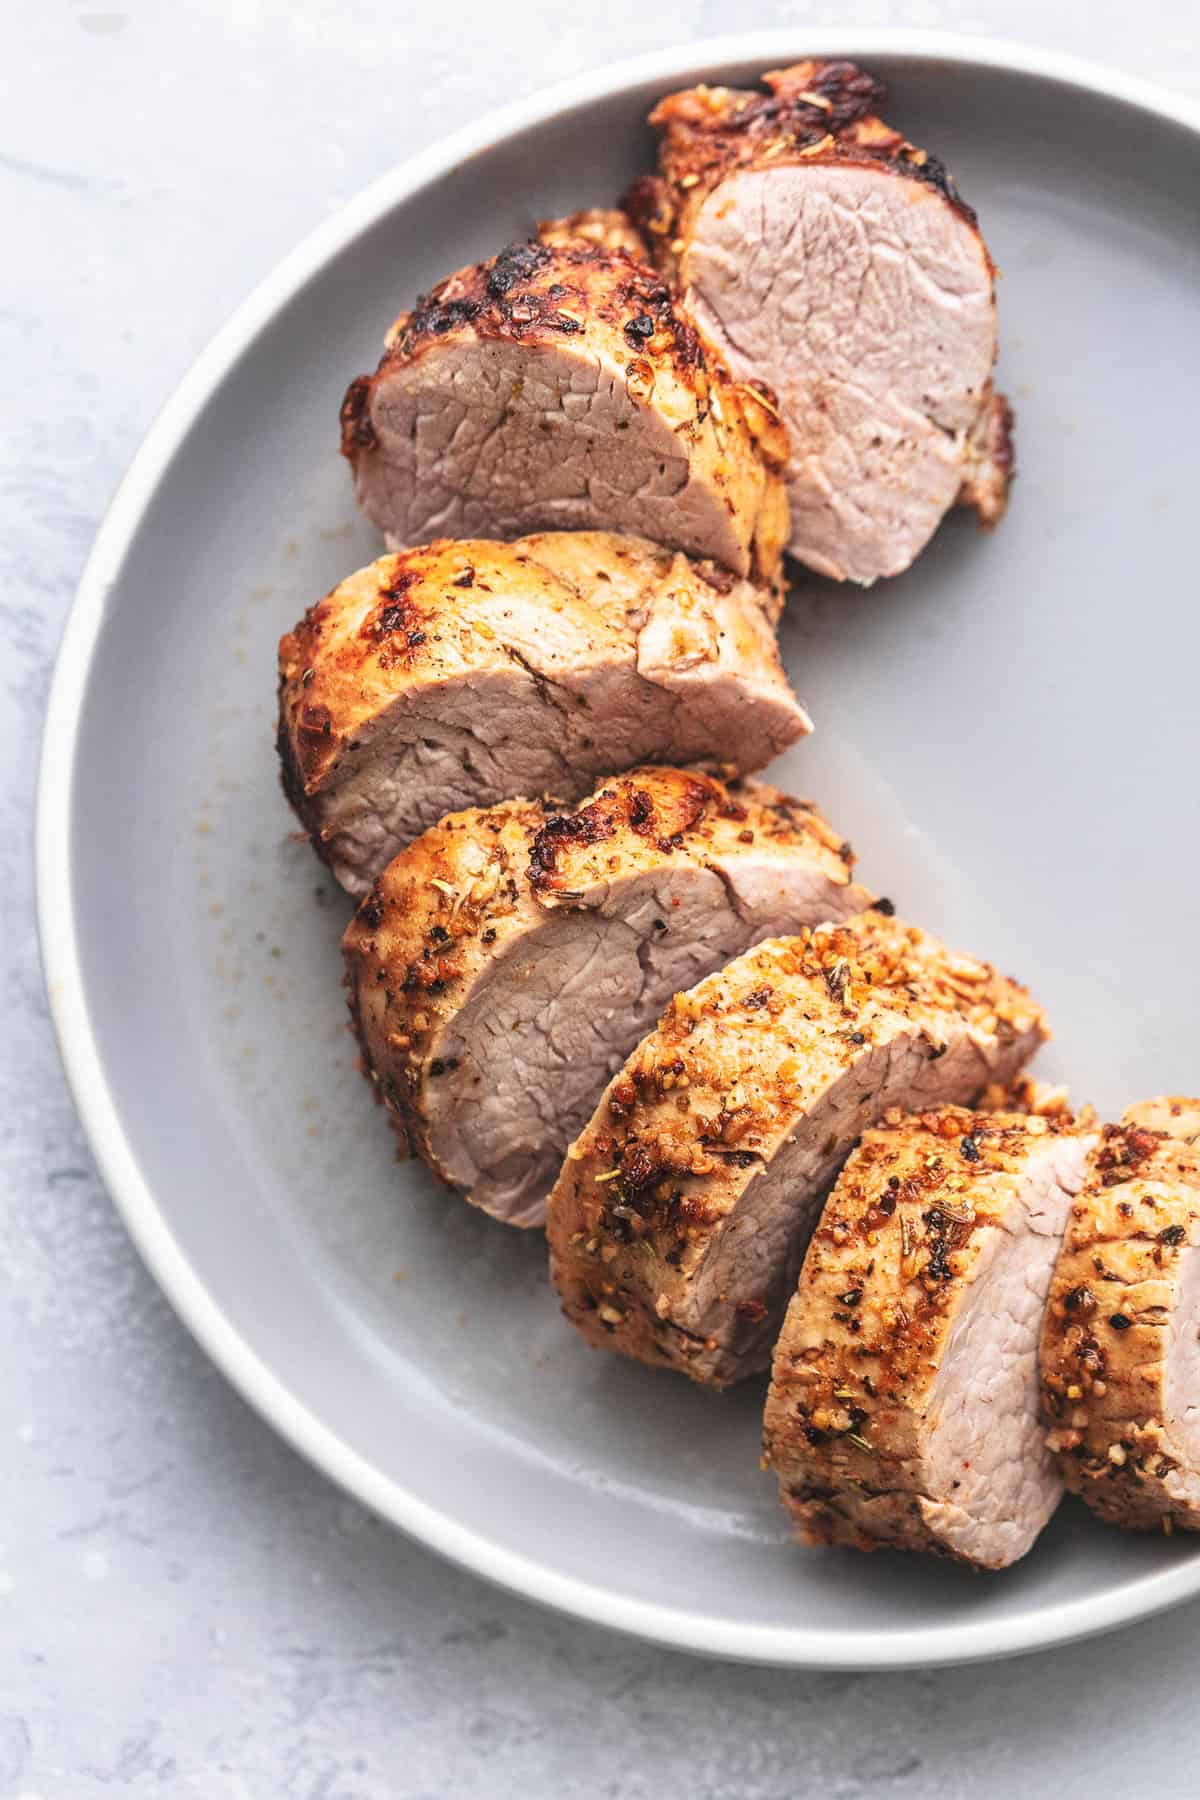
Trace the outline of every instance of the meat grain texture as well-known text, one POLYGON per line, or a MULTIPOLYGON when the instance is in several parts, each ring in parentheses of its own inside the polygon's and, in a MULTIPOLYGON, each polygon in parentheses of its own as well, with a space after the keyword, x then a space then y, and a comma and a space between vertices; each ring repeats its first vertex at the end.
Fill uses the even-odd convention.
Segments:
POLYGON ((907 569, 955 502, 970 504, 991 525, 1004 511, 1012 462, 1010 409, 991 383, 997 344, 993 265, 972 213, 941 164, 881 120, 884 87, 852 63, 811 61, 765 75, 763 92, 706 86, 667 96, 650 116, 661 135, 659 174, 636 183, 625 202, 667 274, 679 287, 699 329, 742 379, 756 374, 774 389, 793 445, 788 474, 791 555, 824 575, 866 584, 907 569))
POLYGON ((849 849, 812 808, 754 782, 733 787, 693 771, 643 769, 612 781, 574 813, 523 800, 451 815, 392 862, 353 919, 344 940, 351 1008, 368 1070, 405 1146, 483 1209, 515 1225, 538 1226, 567 1145, 585 1123, 608 1080, 673 995, 764 936, 857 911, 870 897, 849 882, 849 849))
POLYGON ((1042 1342, 1043 1404, 1049 1439, 1067 1486, 1109 1523, 1140 1530, 1200 1530, 1200 1100, 1169 1097, 1130 1109, 1119 1126, 1107 1126, 1090 1165, 1087 1184, 1074 1207, 1052 1287, 1042 1342))
POLYGON ((810 1543, 932 1551, 978 1567, 1004 1568, 1026 1553, 1057 1506, 1063 1487, 1039 1423, 1038 1345, 1045 1302, 1072 1197, 1082 1188, 1087 1154, 1096 1137, 1066 1113, 1049 1118, 948 1107, 916 1117, 897 1114, 866 1134, 841 1173, 814 1234, 776 1347, 765 1415, 764 1465, 773 1469, 802 1539, 810 1543))
POLYGON ((552 1271, 566 1314, 591 1342, 720 1388, 767 1366, 821 1203, 860 1134, 896 1106, 912 1110, 975 1100, 990 1083, 1010 1083, 1047 1034, 1043 1014, 1022 989, 971 957, 954 954, 927 934, 877 911, 760 945, 676 999, 610 1085, 588 1126, 570 1150, 548 1208, 552 1271))
POLYGON ((546 533, 509 544, 494 540, 445 541, 383 558, 351 576, 313 608, 280 645, 279 746, 285 789, 315 846, 347 891, 362 896, 397 851, 448 812, 528 794, 582 800, 602 775, 653 761, 694 764, 717 761, 741 774, 760 769, 811 728, 783 675, 774 634, 775 596, 711 562, 701 564, 642 540, 601 533, 546 533))
POLYGON ((781 475, 788 447, 771 398, 750 379, 736 382, 702 340, 660 276, 612 242, 612 231, 602 226, 599 242, 572 227, 549 242, 534 238, 447 278, 394 323, 378 370, 351 383, 342 410, 342 448, 352 465, 359 504, 397 548, 445 537, 517 537, 542 528, 622 530, 721 563, 737 574, 775 583, 788 530, 786 496, 781 475))

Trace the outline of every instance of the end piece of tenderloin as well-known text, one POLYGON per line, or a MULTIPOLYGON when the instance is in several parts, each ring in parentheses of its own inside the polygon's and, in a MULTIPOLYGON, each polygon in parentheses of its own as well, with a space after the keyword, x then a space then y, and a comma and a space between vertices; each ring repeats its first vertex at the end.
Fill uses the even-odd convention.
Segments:
POLYGON ((637 183, 625 200, 667 275, 680 287, 701 331, 743 380, 755 374, 772 386, 793 444, 788 473, 792 556, 824 575, 865 584, 907 569, 955 502, 973 505, 988 525, 1003 514, 1013 462, 1010 408, 991 386, 996 344, 994 268, 975 219, 941 164, 879 119, 885 88, 850 62, 806 62, 763 76, 765 91, 702 87, 664 98, 650 118, 660 132, 660 174, 637 183))
POLYGON ((569 1154, 548 1206, 552 1271, 566 1314, 590 1341, 720 1388, 766 1366, 821 1204, 860 1134, 896 1106, 919 1111, 948 1102, 971 1103, 991 1083, 1008 1084, 1047 1035, 1042 1013, 1022 989, 990 968, 878 910, 756 947, 672 1002, 660 1023, 627 1061, 569 1154))
POLYGON ((539 529, 622 530, 721 563, 739 575, 776 582, 787 531, 787 504, 781 474, 788 447, 771 399, 750 382, 736 383, 701 339, 659 275, 624 251, 573 235, 562 241, 529 240, 447 278, 394 323, 377 373, 352 382, 342 408, 342 447, 353 468, 358 502, 396 548, 444 537, 517 537, 539 529))
POLYGON ((345 933, 344 945, 351 1009, 369 1072, 406 1146, 478 1206, 513 1225, 538 1226, 566 1147, 586 1121, 608 1080, 674 994, 759 939, 806 922, 852 914, 870 898, 849 881, 849 850, 814 809, 754 782, 734 787, 691 771, 655 768, 612 780, 575 813, 524 800, 449 816, 391 863, 345 933))
POLYGON ((916 1117, 895 1115, 866 1135, 841 1172, 809 1247, 776 1349, 765 1415, 764 1464, 778 1475, 781 1497, 807 1543, 931 1551, 984 1569, 1004 1568, 1026 1553, 1057 1507, 1063 1487, 1039 1421, 1038 1348, 1043 1311, 1072 1197, 1079 1192, 1096 1132, 1064 1113, 1046 1117, 946 1108, 916 1117))
POLYGON ((773 595, 713 563, 696 563, 646 542, 606 533, 549 533, 516 541, 446 541, 381 558, 332 590, 280 644, 279 746, 285 790, 319 853, 348 892, 363 895, 397 851, 448 812, 522 795, 551 793, 564 802, 585 797, 603 774, 650 762, 722 764, 744 774, 761 768, 812 728, 784 678, 773 631, 773 595))
POLYGON ((1163 1098, 1129 1110, 1120 1125, 1106 1127, 1090 1165, 1086 1187, 1074 1206, 1051 1291, 1041 1346, 1043 1411, 1063 1479, 1101 1518, 1124 1528, 1148 1530, 1200 1529, 1200 1146, 1200 1099, 1163 1098))

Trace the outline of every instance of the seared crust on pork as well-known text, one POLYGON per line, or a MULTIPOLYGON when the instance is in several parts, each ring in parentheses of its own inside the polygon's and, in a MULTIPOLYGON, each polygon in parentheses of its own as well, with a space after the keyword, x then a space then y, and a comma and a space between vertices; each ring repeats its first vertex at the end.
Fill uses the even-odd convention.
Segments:
POLYGON ((782 1499, 808 1543, 927 1550, 984 1568, 1004 1567, 1026 1552, 1057 1505, 1062 1487, 1038 1419, 1038 1345, 1043 1307, 1072 1196, 1082 1187, 1087 1153, 1096 1138, 1063 1111, 1050 1118, 947 1107, 918 1117, 895 1115, 865 1135, 840 1175, 810 1244, 776 1349, 765 1417, 764 1464, 777 1472, 782 1499))
POLYGON ((809 60, 763 74, 760 91, 705 85, 668 95, 653 109, 648 122, 660 132, 659 174, 636 180, 623 201, 625 212, 664 269, 682 285, 687 245, 708 196, 735 171, 774 165, 825 162, 871 167, 883 163, 889 171, 935 189, 971 226, 977 224, 975 212, 964 202, 944 164, 910 142, 877 115, 887 101, 887 86, 850 61, 809 60))
POLYGON ((860 1133, 896 1105, 922 1108, 948 1101, 971 1101, 992 1082, 1008 1083, 1047 1034, 1042 1013, 1022 989, 975 959, 955 954, 918 929, 875 911, 758 946, 676 999, 611 1084, 585 1131, 571 1148, 550 1201, 548 1227, 554 1278, 567 1315, 589 1341, 721 1388, 767 1364, 821 1202, 860 1133))
POLYGON ((888 99, 885 84, 848 61, 804 61, 766 71, 762 88, 689 87, 658 102, 648 119, 658 132, 658 175, 640 176, 624 197, 624 210, 665 271, 680 280, 687 244, 709 194, 739 169, 813 162, 835 162, 870 167, 883 162, 889 171, 933 188, 975 226, 975 214, 960 195, 948 168, 877 117, 888 99))
POLYGON ((1070 1221, 1047 1307, 1041 1350, 1043 1407, 1051 1444, 1067 1486, 1108 1522, 1130 1529, 1200 1529, 1200 1153, 1200 1100, 1168 1098, 1130 1109, 1120 1125, 1106 1127, 1070 1221))

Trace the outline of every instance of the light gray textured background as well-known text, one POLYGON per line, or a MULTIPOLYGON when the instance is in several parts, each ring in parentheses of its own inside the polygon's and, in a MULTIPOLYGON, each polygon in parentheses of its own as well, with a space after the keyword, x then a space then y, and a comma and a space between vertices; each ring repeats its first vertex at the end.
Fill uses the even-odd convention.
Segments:
POLYGON ((691 1800, 866 1800, 960 1795, 1196 1795, 1198 1606, 1110 1639, 985 1670, 889 1677, 809 1676, 717 1666, 637 1646, 538 1612, 454 1571, 365 1516, 284 1448, 204 1362, 142 1270, 98 1182, 61 1076, 39 981, 29 838, 35 757, 54 646, 90 541, 119 475, 165 396, 227 313, 302 233, 381 170, 483 108, 608 59, 744 25, 937 25, 1017 37, 1080 52, 1200 94, 1200 32, 1194 0, 1001 0, 961 8, 943 0, 828 5, 609 0, 594 8, 542 0, 414 6, 410 0, 138 0, 123 6, 13 0, 0 25, 0 604, 7 703, 0 714, 5 1028, 0 1066, 0 1150, 6 1193, 0 1344, 0 1800, 90 1800, 120 1792, 195 1800, 455 1800, 459 1796, 689 1796, 691 1800))

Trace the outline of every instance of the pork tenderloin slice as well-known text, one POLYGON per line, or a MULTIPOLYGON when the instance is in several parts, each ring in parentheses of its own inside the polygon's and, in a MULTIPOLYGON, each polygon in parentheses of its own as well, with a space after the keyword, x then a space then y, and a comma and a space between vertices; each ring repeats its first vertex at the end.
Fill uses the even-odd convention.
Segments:
POLYGON ((391 863, 349 926, 344 942, 351 1008, 369 1071, 407 1147, 477 1205, 514 1225, 537 1226, 567 1145, 585 1123, 606 1083, 673 994, 761 938, 810 921, 852 914, 869 898, 849 882, 849 850, 814 810, 755 782, 732 786, 693 771, 652 768, 612 780, 578 811, 556 814, 546 804, 518 801, 449 816, 391 863))
POLYGON ((1130 1109, 1119 1126, 1106 1126, 1089 1166, 1087 1184, 1074 1206, 1053 1282, 1041 1344, 1043 1414, 1063 1479, 1101 1518, 1128 1529, 1200 1530, 1200 1154, 1195 1141, 1200 1125, 1200 1100, 1168 1098, 1130 1109))
POLYGON ((1079 1193, 1094 1135, 1064 1112, 1049 1118, 948 1107, 918 1117, 894 1115, 865 1135, 841 1172, 810 1244, 775 1352, 765 1415, 764 1462, 779 1478, 781 1496, 806 1543, 927 1550, 983 1568, 1005 1567, 1026 1553, 1058 1504, 1063 1488, 1040 1426, 1038 1352, 1042 1315, 1072 1196, 1079 1193))
POLYGON ((353 467, 358 503, 397 548, 445 537, 516 537, 540 528, 627 531, 723 564, 738 574, 776 582, 787 529, 786 498, 780 472, 788 450, 778 419, 751 384, 737 384, 699 337, 660 276, 625 253, 578 237, 561 242, 528 241, 448 278, 394 324, 378 371, 352 382, 342 409, 343 449, 353 467))
POLYGON ((865 584, 907 569, 956 501, 975 505, 982 521, 994 524, 1003 512, 1012 465, 1011 410, 991 389, 996 347, 994 269, 973 213, 961 200, 943 167, 876 116, 886 91, 853 64, 808 62, 764 76, 766 93, 706 87, 668 96, 650 117, 660 132, 660 176, 636 184, 626 203, 684 296, 702 333, 743 380, 757 375, 773 387, 793 446, 788 478, 791 555, 823 575, 865 584))
POLYGON ((646 542, 605 533, 562 533, 519 540, 442 542, 382 558, 333 589, 281 643, 279 743, 285 790, 323 858, 348 892, 363 896, 394 854, 448 812, 530 793, 582 800, 602 774, 649 762, 720 763, 741 773, 759 769, 812 728, 783 676, 772 626, 774 595, 711 563, 697 563, 646 542))
POLYGON ((552 1271, 566 1314, 590 1341, 720 1388, 766 1366, 822 1201, 859 1135, 895 1106, 919 1111, 948 1102, 971 1102, 992 1082, 1010 1082, 1047 1034, 1042 1013, 1021 988, 971 958, 956 955, 917 929, 876 911, 756 947, 675 1000, 608 1089, 585 1131, 571 1147, 548 1207, 552 1271))

